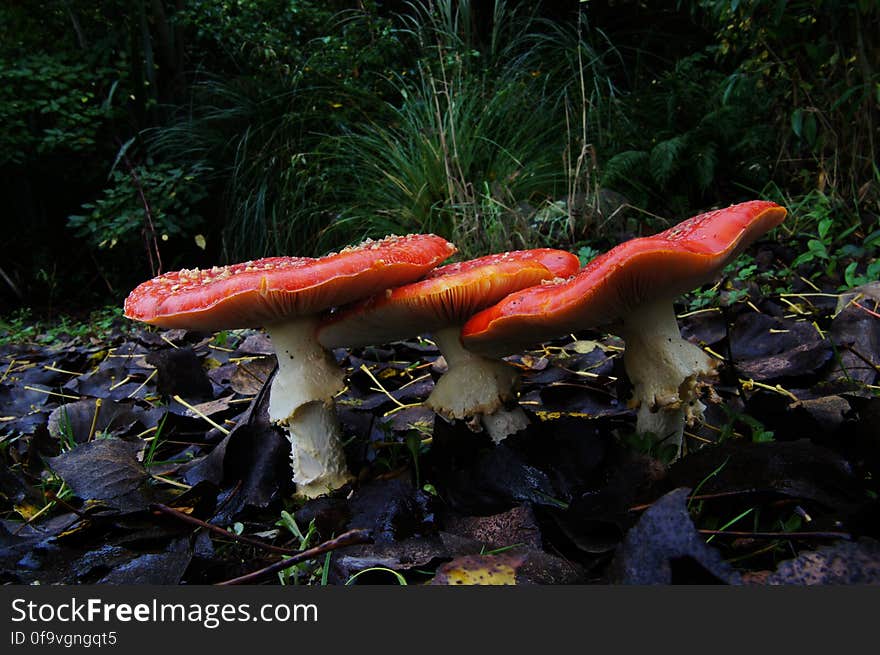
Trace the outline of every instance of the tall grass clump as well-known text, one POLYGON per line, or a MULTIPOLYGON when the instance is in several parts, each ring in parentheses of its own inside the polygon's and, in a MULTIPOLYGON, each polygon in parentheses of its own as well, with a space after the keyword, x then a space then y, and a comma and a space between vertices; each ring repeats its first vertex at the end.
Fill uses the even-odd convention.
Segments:
POLYGON ((593 92, 601 60, 591 49, 587 57, 580 51, 589 47, 577 30, 553 32, 533 15, 511 10, 503 0, 497 0, 479 28, 471 2, 440 1, 411 4, 411 13, 405 18, 406 36, 424 53, 414 68, 387 78, 391 96, 383 119, 352 126, 337 140, 340 211, 332 229, 374 235, 390 232, 433 231, 454 240, 464 257, 512 248, 542 245, 548 238, 556 244, 571 235, 546 229, 546 217, 562 204, 557 222, 567 226, 571 218, 565 200, 574 186, 571 176, 583 174, 583 156, 599 103, 593 92))

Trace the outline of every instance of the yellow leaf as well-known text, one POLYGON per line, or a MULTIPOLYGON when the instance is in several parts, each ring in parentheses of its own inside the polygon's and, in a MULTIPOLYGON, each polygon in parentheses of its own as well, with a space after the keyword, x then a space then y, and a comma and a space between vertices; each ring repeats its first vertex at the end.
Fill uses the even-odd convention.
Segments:
POLYGON ((440 567, 430 584, 436 585, 516 585, 516 570, 523 563, 525 558, 521 555, 502 554, 500 555, 471 555, 459 557, 440 567))
POLYGON ((206 246, 206 238, 201 234, 197 234, 194 238, 196 244, 200 249, 205 250, 206 246))

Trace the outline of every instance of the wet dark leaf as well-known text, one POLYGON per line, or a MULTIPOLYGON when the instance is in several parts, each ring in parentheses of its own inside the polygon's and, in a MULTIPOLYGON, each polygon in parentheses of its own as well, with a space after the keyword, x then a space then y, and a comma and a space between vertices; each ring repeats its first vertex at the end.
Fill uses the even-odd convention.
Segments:
POLYGON ((851 406, 848 400, 838 395, 833 395, 812 399, 803 400, 793 406, 792 411, 807 417, 814 427, 815 431, 831 435, 837 432, 843 425, 847 417, 851 412, 851 406))
POLYGON ((516 545, 539 550, 542 546, 542 533, 534 512, 529 505, 521 505, 503 513, 486 516, 471 516, 451 515, 444 518, 445 530, 478 542, 490 549, 508 547, 516 545))
POLYGON ((372 482, 359 488, 350 502, 350 514, 352 518, 346 529, 354 529, 358 528, 370 530, 375 544, 403 541, 410 537, 430 534, 436 530, 430 496, 413 486, 408 479, 395 478, 372 482))
POLYGON ((165 551, 161 552, 140 554, 133 557, 128 553, 128 560, 123 563, 116 563, 107 574, 97 580, 96 584, 120 585, 125 584, 172 585, 178 584, 192 558, 192 552, 188 539, 179 539, 171 542, 165 551))
POLYGON ((400 410, 380 419, 382 424, 390 427, 390 429, 396 432, 403 432, 415 429, 420 429, 426 431, 431 431, 434 421, 434 412, 429 408, 421 405, 400 410))
POLYGON ((119 402, 111 400, 84 399, 79 401, 67 403, 53 410, 48 419, 48 431, 53 438, 72 438, 78 443, 83 443, 96 435, 112 435, 117 436, 125 433, 138 423, 144 420, 145 414, 131 402, 119 402))
POLYGON ((863 309, 854 305, 847 306, 833 319, 828 337, 836 344, 839 361, 833 371, 829 373, 828 379, 842 378, 866 384, 875 384, 880 370, 880 320, 863 309))
POLYGON ((497 513, 523 503, 552 507, 562 507, 564 502, 547 473, 531 464, 519 453, 506 444, 512 437, 495 447, 483 447, 489 440, 484 435, 471 433, 464 426, 445 426, 443 421, 438 420, 435 424, 434 437, 430 459, 433 468, 440 469, 445 497, 452 507, 461 513, 484 514, 497 513))
MULTIPOLYGON (((549 418, 559 418, 552 415, 558 413, 570 416, 579 416, 585 418, 594 418, 627 414, 631 412, 624 402, 619 402, 617 398, 600 387, 574 382, 561 382, 548 384, 542 387, 538 393, 539 404, 530 406, 533 411, 541 416, 549 414, 549 418)), ((532 393, 522 399, 529 400, 535 398, 532 393)))
POLYGON ((210 399, 213 394, 213 388, 204 370, 198 357, 191 347, 165 349, 153 352, 146 357, 146 361, 157 368, 156 387, 158 392, 165 395, 179 395, 188 399, 210 399))
POLYGON ((849 462, 830 449, 814 444, 805 438, 796 441, 760 443, 727 442, 710 448, 705 448, 680 460, 669 469, 667 483, 672 486, 695 486, 705 480, 701 487, 701 493, 712 493, 738 491, 749 492, 770 492, 813 501, 834 509, 842 515, 855 511, 865 498, 860 484, 849 462))
POLYGON ((184 480, 192 485, 205 481, 227 488, 233 487, 234 491, 223 506, 222 513, 216 520, 230 520, 247 507, 264 508, 290 490, 291 482, 289 441, 268 420, 268 394, 263 394, 255 399, 242 415, 234 428, 205 456, 184 467, 184 480))
POLYGON ((765 382, 777 381, 788 378, 794 378, 817 375, 831 360, 833 356, 833 350, 829 341, 823 340, 805 343, 776 354, 763 357, 739 360, 735 364, 736 368, 741 376, 748 379, 765 382))
POLYGON ((15 507, 25 506, 36 507, 42 503, 44 497, 32 485, 19 470, 0 466, 0 501, 5 507, 7 503, 15 507))
POLYGON ((6 417, 23 417, 29 414, 43 410, 49 404, 55 404, 55 398, 50 394, 53 390, 42 385, 36 385, 30 389, 22 386, 7 384, 0 384, 0 407, 2 407, 2 415, 6 417))
POLYGON ((235 369, 230 378, 230 386, 236 392, 245 396, 256 395, 269 381, 276 366, 276 358, 272 357, 260 357, 239 362, 235 365, 235 369))
POLYGON ((376 389, 375 384, 370 388, 353 388, 340 399, 341 403, 352 402, 352 406, 360 410, 369 411, 389 406, 389 408, 396 406, 396 402, 403 404, 420 402, 430 394, 434 387, 434 381, 430 378, 425 378, 398 388, 386 389, 388 393, 376 389))
POLYGON ((688 584, 721 583, 736 584, 740 583, 740 575, 727 564, 717 550, 707 545, 694 526, 687 509, 687 501, 690 490, 686 488, 679 488, 668 493, 646 510, 633 528, 627 533, 616 554, 612 566, 612 583, 648 585, 683 583, 688 584))
POLYGON ((839 541, 816 550, 801 553, 798 557, 781 563, 774 572, 749 574, 744 577, 746 583, 770 585, 880 585, 880 543, 871 538, 863 538, 855 542, 839 541))
POLYGON ((702 312, 679 319, 679 323, 682 336, 693 343, 712 346, 723 340, 727 335, 727 327, 725 313, 719 310, 702 312))
POLYGON ((655 487, 661 483, 666 472, 662 464, 652 458, 640 455, 619 448, 615 451, 611 451, 603 466, 596 470, 596 475, 572 501, 566 510, 550 512, 549 516, 578 549, 591 554, 607 553, 615 549, 625 533, 639 517, 631 508, 656 497, 655 487))
POLYGON ((144 442, 131 442, 116 438, 107 438, 90 441, 49 460, 50 467, 61 476, 77 497, 87 501, 96 501, 121 511, 142 511, 152 501, 154 494, 148 484, 149 477, 138 457, 145 447, 144 442))
POLYGON ((269 338, 265 333, 257 332, 247 336, 239 345, 237 349, 239 353, 247 355, 274 355, 274 348, 269 338))
POLYGON ((30 581, 32 572, 41 570, 43 553, 50 551, 56 554, 61 550, 53 543, 56 536, 79 521, 79 517, 74 514, 62 514, 42 521, 37 525, 11 521, 3 521, 0 525, 0 581, 20 583, 30 581))
POLYGON ((730 344, 731 354, 735 362, 771 356, 804 345, 822 340, 813 325, 807 322, 776 318, 751 311, 743 311, 735 320, 730 332, 730 344))
POLYGON ((389 542, 372 545, 347 547, 335 557, 333 562, 339 577, 344 582, 354 573, 372 567, 383 567, 398 571, 427 568, 433 561, 448 560, 463 553, 478 553, 480 548, 477 543, 457 536, 442 532, 437 534, 423 537, 413 537, 397 542, 389 542))

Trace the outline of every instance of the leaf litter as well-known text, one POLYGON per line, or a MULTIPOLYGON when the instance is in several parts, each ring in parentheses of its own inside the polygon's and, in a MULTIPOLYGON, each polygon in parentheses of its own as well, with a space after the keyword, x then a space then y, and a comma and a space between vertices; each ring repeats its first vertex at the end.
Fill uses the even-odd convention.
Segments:
POLYGON ((390 569, 412 584, 542 584, 609 583, 840 584, 880 582, 880 529, 877 481, 880 477, 879 325, 875 286, 830 298, 753 297, 681 317, 682 334, 724 360, 705 423, 687 429, 687 455, 668 467, 634 433, 620 338, 594 331, 573 334, 507 359, 522 372, 520 402, 532 425, 496 446, 473 426, 436 417, 422 405, 446 364, 429 338, 333 353, 348 374, 348 386, 337 399, 348 461, 358 481, 337 493, 303 503, 292 500, 288 442, 267 417, 267 387, 276 365, 267 336, 254 329, 212 335, 181 330, 112 332, 103 342, 73 340, 53 347, 21 344, 0 347, 0 579, 5 583, 189 584, 306 582, 394 584, 390 569), (321 556, 285 569, 279 551, 295 553, 316 547, 321 556))

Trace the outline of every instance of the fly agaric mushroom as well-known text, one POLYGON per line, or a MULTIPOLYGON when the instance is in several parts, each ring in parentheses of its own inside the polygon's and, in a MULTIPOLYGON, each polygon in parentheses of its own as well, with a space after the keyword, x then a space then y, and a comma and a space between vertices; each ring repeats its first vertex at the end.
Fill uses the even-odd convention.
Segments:
POLYGON ((716 363, 700 348, 681 337, 673 305, 675 297, 714 279, 724 267, 752 242, 784 220, 787 210, 771 201, 751 201, 692 217, 661 233, 625 242, 593 260, 569 281, 544 285, 511 294, 495 305, 473 316, 462 328, 462 344, 469 349, 487 355, 500 356, 544 340, 589 327, 607 327, 625 339, 624 365, 633 387, 633 405, 638 407, 636 430, 673 444, 679 454, 685 422, 700 418, 703 406, 698 399, 700 377, 713 374, 716 363))
POLYGON ((344 388, 343 372, 314 336, 320 312, 418 279, 457 250, 451 243, 435 235, 407 235, 363 243, 320 258, 274 257, 205 270, 184 270, 163 274, 136 287, 125 301, 125 317, 162 327, 213 330, 263 326, 270 336, 279 364, 270 389, 269 418, 284 427, 291 444, 293 476, 299 496, 314 497, 345 484, 350 478, 340 440, 341 431, 335 411, 334 396, 344 388))
POLYGON ((394 341, 429 332, 449 365, 424 404, 448 419, 478 418, 495 443, 527 426, 528 421, 519 405, 509 410, 504 405, 514 399, 518 376, 514 368, 499 359, 483 357, 463 348, 459 339, 460 326, 472 315, 514 291, 556 278, 567 278, 580 268, 577 257, 565 251, 550 249, 534 249, 497 254, 447 265, 433 270, 423 280, 400 287, 358 303, 328 318, 318 329, 318 341, 326 347, 355 347, 394 341))

